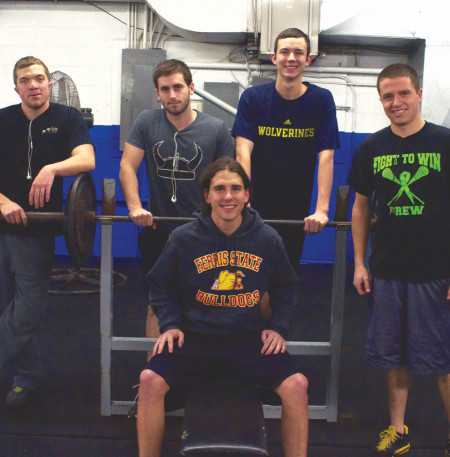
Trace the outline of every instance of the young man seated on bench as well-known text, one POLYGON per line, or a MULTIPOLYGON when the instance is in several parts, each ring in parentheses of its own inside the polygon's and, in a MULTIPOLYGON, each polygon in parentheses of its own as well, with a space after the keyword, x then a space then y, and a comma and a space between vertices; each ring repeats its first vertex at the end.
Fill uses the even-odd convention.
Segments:
POLYGON ((140 457, 156 457, 160 455, 165 423, 164 399, 170 388, 184 393, 201 377, 215 372, 219 368, 246 378, 258 388, 273 389, 282 400, 281 437, 286 457, 306 457, 308 432, 307 381, 285 349, 285 340, 296 301, 297 278, 290 264, 282 241, 276 231, 264 223, 256 211, 248 207, 250 182, 241 165, 230 157, 223 157, 210 165, 202 175, 200 183, 204 196, 203 208, 195 214, 195 220, 173 231, 158 261, 148 275, 151 302, 159 323, 161 334, 154 347, 154 356, 140 376, 137 428, 140 457), (272 316, 267 324, 261 315, 260 299, 266 291, 270 293, 272 316))

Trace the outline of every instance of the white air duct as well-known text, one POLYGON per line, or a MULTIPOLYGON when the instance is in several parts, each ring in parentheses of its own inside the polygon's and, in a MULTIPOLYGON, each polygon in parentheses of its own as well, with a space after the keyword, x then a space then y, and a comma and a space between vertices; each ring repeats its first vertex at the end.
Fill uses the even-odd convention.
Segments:
POLYGON ((318 39, 320 15, 320 0, 189 0, 147 0, 147 4, 156 12, 163 23, 173 32, 189 40, 214 43, 245 43, 248 37, 260 32, 260 55, 267 58, 273 50, 274 41, 279 32, 288 27, 298 27, 310 36, 312 54, 318 54, 318 39))
POLYGON ((189 40, 216 43, 242 43, 246 41, 247 27, 247 0, 216 0, 212 1, 204 0, 147 0, 147 4, 157 13, 163 23, 173 32, 189 40))

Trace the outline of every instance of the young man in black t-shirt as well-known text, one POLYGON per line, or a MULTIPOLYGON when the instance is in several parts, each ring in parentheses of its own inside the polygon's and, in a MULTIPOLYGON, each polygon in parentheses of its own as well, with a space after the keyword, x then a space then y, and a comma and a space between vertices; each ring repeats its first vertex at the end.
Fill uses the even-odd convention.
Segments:
MULTIPOLYGON (((366 138, 356 153, 350 177, 351 186, 357 192, 352 215, 352 228, 355 253, 354 285, 360 295, 370 294, 369 316, 364 357, 366 361, 386 371, 391 424, 381 435, 375 451, 376 455, 390 456, 408 453, 410 446, 408 428, 404 423, 407 398, 412 375, 437 374, 439 388, 447 415, 450 416, 450 169, 450 130, 424 121, 419 113, 422 94, 418 76, 414 69, 405 64, 393 64, 384 69, 378 77, 377 87, 384 110, 390 121, 390 126, 366 138), (374 230, 370 260, 370 275, 364 263, 364 259, 370 228, 371 202, 374 196, 376 223, 374 230)), ((448 443, 445 455, 449 455, 448 443)))
POLYGON ((63 211, 62 176, 70 176, 95 169, 94 149, 85 123, 80 113, 74 108, 49 102, 51 83, 48 69, 42 61, 30 55, 19 60, 14 67, 15 90, 21 98, 21 104, 0 109, 0 213, 5 222, 0 225, 0 371, 9 364, 13 370, 13 385, 5 400, 8 406, 21 406, 27 403, 40 383, 39 350, 36 337, 43 321, 46 306, 54 248, 55 225, 39 224, 28 224, 25 212, 36 210, 46 212, 63 211))

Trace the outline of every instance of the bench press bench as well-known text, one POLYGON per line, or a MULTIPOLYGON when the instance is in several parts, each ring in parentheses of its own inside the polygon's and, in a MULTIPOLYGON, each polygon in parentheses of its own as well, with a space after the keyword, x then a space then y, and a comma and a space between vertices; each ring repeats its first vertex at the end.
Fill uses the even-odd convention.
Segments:
POLYGON ((266 456, 268 455, 262 403, 257 389, 247 381, 240 377, 224 376, 204 377, 190 389, 186 403, 181 441, 181 456, 192 457, 208 455, 244 455, 250 457, 266 456))
MULTIPOLYGON (((221 378, 194 386, 186 406, 181 448, 182 455, 190 457, 225 454, 229 457, 233 455, 264 456, 268 455, 261 403, 258 390, 235 379, 230 381, 221 378)), ((327 225, 336 227, 335 258, 333 273, 332 307, 330 323, 330 341, 319 342, 287 341, 287 348, 291 355, 330 356, 330 372, 327 382, 327 399, 324 405, 309 405, 310 419, 325 419, 329 421, 337 421, 338 376, 340 361, 340 346, 342 337, 347 239, 350 224, 347 220, 349 187, 337 187, 335 222, 331 222, 327 225)), ((113 351, 148 351, 153 349, 154 339, 113 336, 112 329, 113 318, 112 309, 113 288, 112 283, 112 220, 105 217, 100 222, 102 229, 101 284, 100 302, 101 356, 101 415, 106 416, 113 414, 127 414, 133 402, 112 400, 111 395, 111 355, 113 351)), ((265 406, 273 403, 263 396, 264 410, 266 417, 277 418, 281 416, 279 409, 265 406)), ((175 411, 172 415, 180 415, 181 411, 175 411)))

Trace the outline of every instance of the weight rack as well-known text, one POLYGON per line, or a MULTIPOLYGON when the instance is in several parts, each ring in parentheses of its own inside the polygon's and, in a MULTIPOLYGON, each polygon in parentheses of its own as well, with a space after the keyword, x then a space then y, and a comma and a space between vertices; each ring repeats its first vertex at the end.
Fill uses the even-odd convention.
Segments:
MULTIPOLYGON (((330 337, 329 341, 319 342, 295 341, 286 341, 286 347, 291 355, 318 356, 330 356, 330 363, 327 382, 326 402, 322 405, 309 405, 309 419, 324 419, 330 422, 336 422, 338 413, 338 384, 343 326, 344 302, 346 267, 347 243, 347 237, 351 224, 347 220, 349 189, 346 185, 337 188, 336 207, 336 222, 332 225, 336 227, 335 242, 335 252, 332 279, 332 297, 331 304, 330 337)), ((112 351, 152 351, 156 338, 122 337, 116 337, 112 335, 113 321, 113 281, 112 234, 113 220, 105 215, 99 220, 101 227, 101 264, 100 287, 100 320, 101 342, 101 416, 122 415, 127 415, 133 401, 120 401, 111 399, 111 357, 112 351)), ((281 418, 281 406, 264 405, 263 409, 265 418, 281 418)), ((183 409, 167 414, 174 415, 183 415, 183 409)), ((110 186, 116 185, 110 182, 110 186)))

